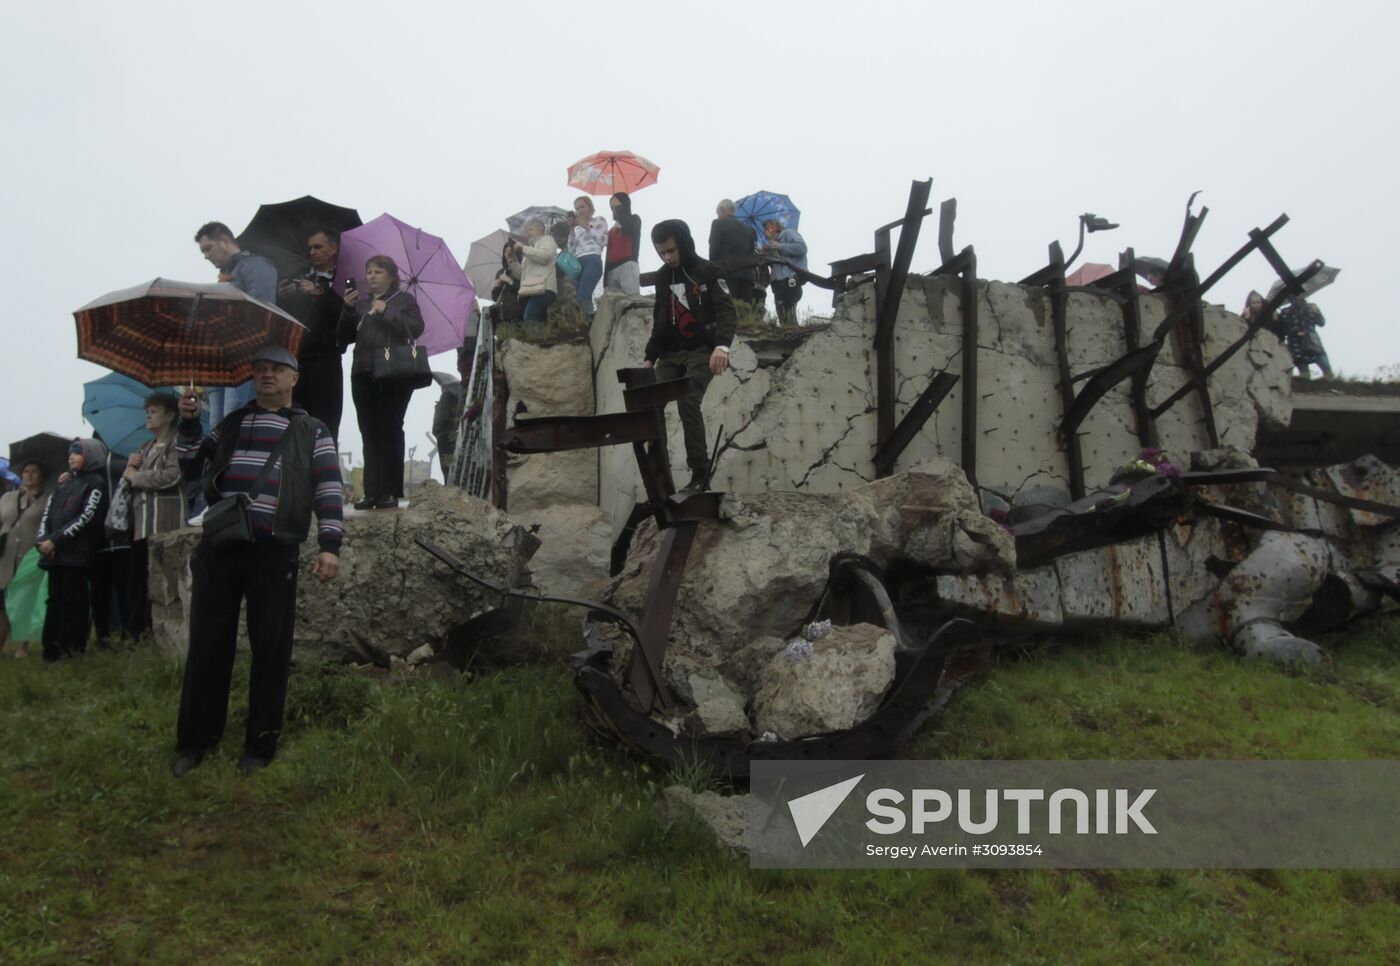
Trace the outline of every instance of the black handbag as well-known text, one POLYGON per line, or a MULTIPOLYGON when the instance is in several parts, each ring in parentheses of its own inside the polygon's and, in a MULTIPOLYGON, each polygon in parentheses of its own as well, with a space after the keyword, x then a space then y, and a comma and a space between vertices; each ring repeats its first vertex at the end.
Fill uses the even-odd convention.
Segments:
POLYGON ((386 382, 415 389, 424 388, 433 382, 427 351, 419 347, 415 340, 403 345, 387 345, 380 349, 374 349, 371 358, 371 378, 377 382, 386 382))
POLYGON ((205 512, 202 522, 204 537, 215 551, 254 543, 254 532, 251 505, 261 493, 276 461, 286 449, 300 416, 292 416, 281 436, 274 445, 248 492, 234 494, 211 504, 205 512))

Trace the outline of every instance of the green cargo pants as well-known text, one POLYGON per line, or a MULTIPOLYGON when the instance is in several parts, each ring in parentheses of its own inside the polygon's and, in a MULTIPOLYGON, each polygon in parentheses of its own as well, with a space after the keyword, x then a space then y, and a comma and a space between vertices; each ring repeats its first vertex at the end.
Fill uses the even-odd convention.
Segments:
POLYGON ((709 469, 709 454, 701 402, 705 391, 712 377, 709 366, 712 349, 701 349, 663 354, 655 362, 656 380, 662 382, 687 377, 691 383, 691 394, 677 402, 682 427, 688 467, 694 472, 706 473, 709 469))

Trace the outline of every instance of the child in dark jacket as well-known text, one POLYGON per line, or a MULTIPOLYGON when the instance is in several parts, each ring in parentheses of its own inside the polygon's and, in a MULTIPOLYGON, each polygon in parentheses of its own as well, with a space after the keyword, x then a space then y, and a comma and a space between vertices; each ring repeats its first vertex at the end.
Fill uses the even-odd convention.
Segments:
POLYGON ((89 588, 89 573, 96 553, 104 541, 103 529, 109 499, 103 471, 107 455, 107 447, 95 439, 74 440, 69 453, 70 476, 52 495, 41 518, 37 543, 41 556, 40 565, 48 574, 48 602, 42 636, 44 662, 49 663, 84 652, 91 625, 92 603, 89 588))

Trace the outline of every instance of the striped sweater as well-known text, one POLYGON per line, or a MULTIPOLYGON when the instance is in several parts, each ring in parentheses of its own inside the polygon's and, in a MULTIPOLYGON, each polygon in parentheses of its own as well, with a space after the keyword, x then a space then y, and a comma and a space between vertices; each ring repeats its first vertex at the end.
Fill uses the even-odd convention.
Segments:
MULTIPOLYGON (((273 447, 287 427, 294 409, 266 410, 252 403, 245 411, 239 423, 238 439, 228 465, 215 482, 216 489, 225 496, 249 492, 273 447)), ((343 536, 343 487, 335 441, 318 420, 311 459, 313 505, 318 525, 318 544, 321 551, 339 554, 343 536)), ((219 449, 221 425, 202 438, 199 420, 181 420, 175 451, 181 463, 188 468, 213 458, 219 449)), ((282 461, 279 457, 260 493, 252 505, 252 518, 256 538, 271 540, 279 492, 282 461)))

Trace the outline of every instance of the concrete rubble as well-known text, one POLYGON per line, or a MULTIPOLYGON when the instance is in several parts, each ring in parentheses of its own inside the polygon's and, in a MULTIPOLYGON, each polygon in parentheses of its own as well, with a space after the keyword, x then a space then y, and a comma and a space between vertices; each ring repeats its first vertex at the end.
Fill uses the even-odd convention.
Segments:
MULTIPOLYGON (((426 535, 479 574, 504 575, 526 568, 510 537, 515 524, 504 514, 461 491, 427 483, 404 509, 350 514, 347 519, 338 579, 323 585, 309 574, 317 549, 313 539, 303 545, 299 580, 294 655, 299 660, 364 663, 388 666, 392 658, 423 657, 423 647, 435 652, 455 628, 500 604, 498 596, 469 583, 429 556, 413 540, 426 535)), ((152 537, 150 544, 153 631, 157 644, 170 653, 183 654, 188 643, 189 557, 201 535, 197 527, 152 537)))
POLYGON ((699 822, 719 845, 742 854, 748 853, 747 835, 760 803, 747 794, 722 796, 712 791, 695 792, 677 784, 662 790, 660 804, 663 815, 670 822, 693 820, 699 822))

